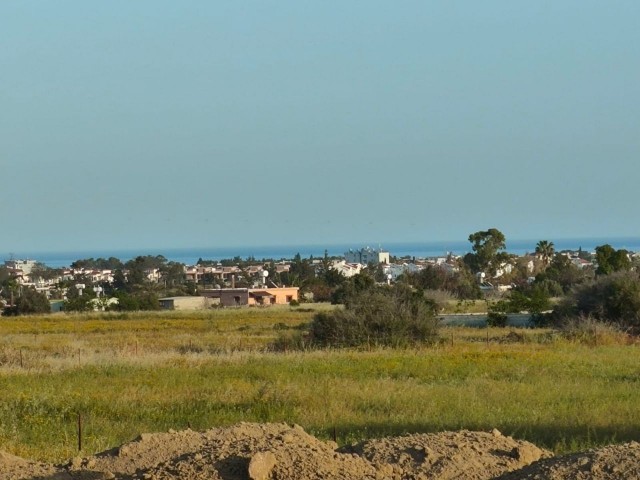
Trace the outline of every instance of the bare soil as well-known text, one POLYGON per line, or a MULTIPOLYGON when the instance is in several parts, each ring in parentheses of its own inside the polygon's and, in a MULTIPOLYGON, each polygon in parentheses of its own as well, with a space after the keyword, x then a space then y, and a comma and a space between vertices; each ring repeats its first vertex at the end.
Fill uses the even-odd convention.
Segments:
POLYGON ((320 441, 296 425, 243 423, 229 427, 212 429, 203 432, 187 431, 146 434, 117 448, 92 456, 72 459, 63 465, 52 465, 27 460, 0 452, 0 480, 104 480, 109 479, 142 480, 205 479, 219 480, 368 479, 374 480, 453 479, 483 480, 488 479, 587 479, 640 478, 640 443, 606 447, 582 453, 559 457, 530 443, 504 436, 496 430, 489 432, 473 432, 467 431, 409 435, 365 441, 359 444, 340 448, 333 442, 320 441))

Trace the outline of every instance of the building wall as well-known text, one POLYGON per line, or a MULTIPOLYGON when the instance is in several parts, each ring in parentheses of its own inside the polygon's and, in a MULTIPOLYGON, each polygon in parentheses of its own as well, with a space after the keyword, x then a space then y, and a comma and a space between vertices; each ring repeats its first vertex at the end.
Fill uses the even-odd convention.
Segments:
POLYGON ((360 273, 362 269, 362 265, 359 263, 347 263, 344 259, 339 261, 334 261, 331 268, 339 272, 343 275, 348 278, 360 273))
POLYGON ((180 297, 172 297, 159 300, 163 309, 182 310, 200 310, 209 308, 216 303, 215 299, 198 296, 184 296, 180 297))
POLYGON ((377 250, 367 247, 354 251, 345 252, 344 256, 347 263, 359 263, 365 265, 371 263, 383 263, 388 264, 390 261, 389 253, 381 250, 377 250))
POLYGON ((254 289, 242 288, 229 288, 206 290, 202 294, 209 298, 218 298, 220 304, 226 307, 251 305, 250 306, 260 305, 259 298, 263 299, 262 305, 285 305, 294 300, 299 301, 299 287, 284 287, 282 288, 258 288, 254 289), (271 296, 258 297, 263 292, 271 296))
MULTIPOLYGON (((298 297, 299 287, 284 287, 282 288, 267 288, 249 289, 249 293, 265 292, 273 296, 271 297, 264 297, 263 305, 275 304, 276 305, 284 305, 289 304, 292 300, 298 301, 298 297)), ((248 301, 250 305, 260 305, 259 300, 250 294, 248 301)))
POLYGON ((222 289, 218 290, 220 293, 220 302, 224 307, 240 306, 249 305, 249 290, 245 288, 238 288, 236 289, 222 289))
POLYGON ((36 261, 27 259, 28 260, 11 260, 5 261, 5 266, 9 268, 20 269, 25 275, 29 275, 36 263, 36 261))

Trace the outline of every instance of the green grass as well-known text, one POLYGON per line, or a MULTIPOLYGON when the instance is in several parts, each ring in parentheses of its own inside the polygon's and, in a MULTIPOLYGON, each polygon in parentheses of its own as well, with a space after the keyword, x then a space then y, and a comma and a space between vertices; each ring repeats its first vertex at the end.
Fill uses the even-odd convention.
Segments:
POLYGON ((76 455, 76 424, 78 412, 84 419, 84 454, 100 451, 130 440, 142 432, 186 428, 203 429, 245 421, 283 421, 300 424, 313 433, 327 439, 335 426, 340 443, 394 434, 461 429, 497 429, 561 453, 613 442, 640 440, 640 407, 636 399, 640 380, 640 351, 635 344, 591 346, 561 340, 548 331, 491 329, 486 343, 486 329, 445 329, 437 347, 407 350, 393 349, 270 353, 263 348, 281 333, 294 333, 296 326, 309 320, 314 313, 285 309, 241 309, 192 314, 133 315, 126 319, 99 316, 34 318, 0 321, 0 450, 40 460, 59 461, 76 455))

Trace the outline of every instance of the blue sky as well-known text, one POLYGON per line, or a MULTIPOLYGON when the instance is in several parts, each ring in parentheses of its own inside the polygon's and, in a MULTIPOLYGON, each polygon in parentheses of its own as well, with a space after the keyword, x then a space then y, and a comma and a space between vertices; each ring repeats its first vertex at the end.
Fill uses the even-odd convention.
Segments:
POLYGON ((640 2, 634 1, 345 1, 39 1, 21 0, 0 2, 0 221, 0 252, 249 245, 363 243, 465 239, 472 232, 497 226, 508 238, 525 239, 594 236, 638 236, 640 213, 636 203, 640 172, 640 2))

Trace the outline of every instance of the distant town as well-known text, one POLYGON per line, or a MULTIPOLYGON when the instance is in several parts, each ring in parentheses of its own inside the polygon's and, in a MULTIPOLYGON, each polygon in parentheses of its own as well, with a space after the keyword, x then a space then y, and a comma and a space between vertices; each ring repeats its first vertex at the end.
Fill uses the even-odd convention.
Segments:
MULTIPOLYGON (((52 268, 31 259, 8 259, 0 269, 0 306, 10 313, 33 313, 47 309, 59 311, 186 309, 202 309, 220 307, 295 305, 301 302, 335 301, 342 283, 364 275, 380 285, 390 285, 400 281, 427 290, 442 290, 459 299, 471 299, 507 291, 524 283, 532 284, 553 265, 566 271, 556 278, 547 278, 548 294, 552 296, 567 290, 567 279, 582 272, 581 278, 598 269, 598 252, 570 251, 555 252, 552 242, 540 241, 532 253, 518 256, 504 252, 504 236, 496 228, 483 232, 477 232, 469 237, 474 253, 461 256, 450 254, 428 258, 397 257, 382 248, 363 247, 346 251, 341 257, 325 255, 319 258, 301 258, 299 254, 288 260, 257 259, 237 257, 220 261, 200 259, 193 266, 171 261, 161 255, 136 257, 124 263, 115 257, 79 259, 66 268, 52 268), (17 310, 17 298, 25 298, 22 309, 17 310)), ((630 266, 640 262, 640 254, 623 250, 616 251, 607 245, 615 254, 621 254, 630 266)))

